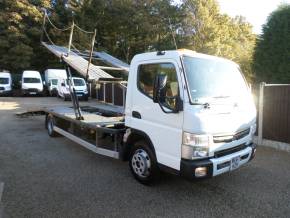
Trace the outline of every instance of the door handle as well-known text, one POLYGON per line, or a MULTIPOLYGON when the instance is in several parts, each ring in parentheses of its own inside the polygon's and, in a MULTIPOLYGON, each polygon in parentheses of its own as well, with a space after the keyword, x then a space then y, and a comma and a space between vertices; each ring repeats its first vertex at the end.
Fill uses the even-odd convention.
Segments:
POLYGON ((141 114, 140 113, 136 111, 132 111, 132 115, 134 118, 141 119, 141 114))

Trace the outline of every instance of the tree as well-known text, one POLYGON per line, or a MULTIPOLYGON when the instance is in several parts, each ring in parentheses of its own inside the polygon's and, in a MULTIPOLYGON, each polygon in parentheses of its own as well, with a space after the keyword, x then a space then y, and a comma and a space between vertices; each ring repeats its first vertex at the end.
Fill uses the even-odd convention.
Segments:
POLYGON ((224 57, 230 59, 240 64, 241 67, 248 80, 252 80, 252 71, 251 67, 252 59, 252 55, 255 43, 256 36, 252 32, 252 27, 243 17, 239 16, 235 18, 231 18, 227 15, 221 14, 218 4, 216 0, 184 0, 183 6, 186 15, 182 26, 183 40, 183 45, 184 45, 193 50, 204 53, 224 57))
POLYGON ((75 19, 83 28, 91 30, 96 29, 97 33, 96 42, 97 40, 97 49, 103 49, 127 62, 129 62, 135 54, 142 52, 175 48, 170 29, 170 25, 174 31, 180 20, 179 8, 172 4, 170 0, 162 0, 158 1, 146 0, 135 1, 131 0, 116 0, 112 1, 100 0, 99 1, 83 0, 79 5, 73 4, 72 9, 73 11, 74 9, 75 19))
POLYGON ((285 4, 278 7, 278 9, 271 13, 267 20, 267 23, 263 26, 262 33, 258 40, 257 45, 255 49, 254 60, 254 66, 256 81, 258 82, 262 81, 270 83, 290 83, 290 5, 285 4))
POLYGON ((41 49, 39 41, 41 32, 42 18, 42 13, 41 8, 44 7, 49 8, 51 4, 50 0, 4 0, 0 2, 0 68, 11 70, 12 72, 19 71, 24 69, 33 68, 37 69, 37 64, 44 64, 39 62, 40 57, 38 55, 41 49))

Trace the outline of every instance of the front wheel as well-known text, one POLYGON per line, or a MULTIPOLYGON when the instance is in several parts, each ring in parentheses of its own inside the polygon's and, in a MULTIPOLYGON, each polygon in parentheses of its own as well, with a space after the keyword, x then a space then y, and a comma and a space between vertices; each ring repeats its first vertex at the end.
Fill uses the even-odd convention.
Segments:
POLYGON ((157 161, 154 153, 152 150, 145 141, 139 141, 135 143, 131 151, 129 162, 130 169, 132 173, 136 180, 137 180, 141 183, 147 185, 149 185, 155 182, 158 178, 159 174, 159 170, 157 165, 157 161))

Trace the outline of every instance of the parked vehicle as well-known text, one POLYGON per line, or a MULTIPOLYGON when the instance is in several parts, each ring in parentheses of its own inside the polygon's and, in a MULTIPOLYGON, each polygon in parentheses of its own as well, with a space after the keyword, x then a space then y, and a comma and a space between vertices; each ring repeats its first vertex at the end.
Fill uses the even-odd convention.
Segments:
POLYGON ((46 89, 47 91, 49 96, 57 96, 58 81, 61 79, 66 79, 67 77, 66 70, 60 69, 48 69, 44 71, 45 77, 46 89))
POLYGON ((43 95, 43 84, 41 76, 39 72, 37 71, 24 71, 22 75, 21 86, 22 95, 43 95))
MULTIPOLYGON (((120 114, 119 108, 112 105, 99 105, 89 108, 82 108, 82 116, 74 118, 75 110, 69 107, 54 107, 44 109, 46 116, 46 127, 50 136, 63 135, 96 153, 115 158, 129 161, 129 166, 132 173, 139 182, 146 184, 153 182, 158 176, 158 172, 162 170, 189 178, 207 178, 219 175, 236 169, 249 162, 255 155, 256 147, 253 143, 253 138, 256 128, 256 109, 248 86, 236 63, 222 58, 202 54, 187 50, 171 51, 153 52, 136 55, 131 62, 126 95, 126 102, 124 111, 120 114)), ((67 86, 62 81, 62 88, 67 90, 67 86)))
MULTIPOLYGON (((72 77, 72 84, 75 89, 77 97, 80 99, 87 101, 88 99, 88 91, 86 83, 84 79, 79 77, 72 77)), ((68 81, 67 79, 60 79, 58 85, 58 96, 62 98, 66 101, 71 99, 69 86, 68 81)))
POLYGON ((12 78, 10 73, 8 72, 0 72, 0 96, 7 96, 12 94, 12 78))

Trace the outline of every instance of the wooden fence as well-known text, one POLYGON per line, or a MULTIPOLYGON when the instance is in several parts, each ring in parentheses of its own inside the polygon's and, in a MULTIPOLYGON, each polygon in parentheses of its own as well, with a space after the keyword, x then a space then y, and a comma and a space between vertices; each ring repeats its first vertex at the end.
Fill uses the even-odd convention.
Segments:
POLYGON ((126 87, 126 82, 122 81, 99 81, 93 84, 92 85, 91 92, 91 96, 92 98, 96 98, 98 101, 108 103, 114 105, 120 106, 124 106, 125 105, 126 87))
POLYGON ((258 132, 259 144, 263 144, 262 141, 263 139, 274 141, 290 144, 290 85, 284 84, 271 84, 261 83, 260 87, 258 99, 259 104, 258 105, 258 132))

